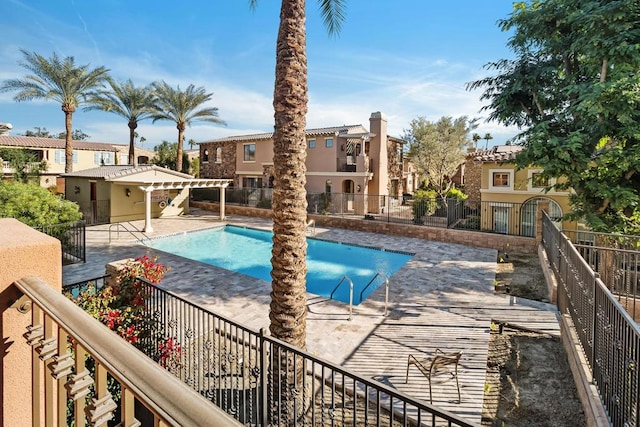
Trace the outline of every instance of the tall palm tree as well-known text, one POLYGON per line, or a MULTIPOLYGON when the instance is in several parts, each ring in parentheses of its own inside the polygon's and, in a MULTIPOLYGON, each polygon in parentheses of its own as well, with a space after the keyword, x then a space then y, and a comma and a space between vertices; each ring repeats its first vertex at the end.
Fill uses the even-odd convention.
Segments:
POLYGON ((474 144, 474 148, 477 148, 477 144, 480 139, 482 139, 482 137, 477 133, 473 133, 472 135, 472 139, 474 144))
MULTIPOLYGON (((305 133, 308 96, 306 51, 305 0, 282 0, 276 50, 276 68, 273 106, 275 123, 274 140, 274 189, 272 201, 273 213, 272 286, 270 310, 270 331, 273 336, 303 349, 306 347, 306 222, 307 208, 305 184, 306 137, 305 133)), ((337 34, 344 19, 344 5, 346 0, 318 0, 324 22, 330 34, 337 34)), ((256 7, 258 0, 250 0, 251 7, 256 7)))
POLYGON ((175 122, 178 130, 178 145, 176 163, 176 169, 179 173, 182 169, 182 160, 184 133, 187 125, 191 125, 192 120, 206 121, 221 124, 226 123, 218 117, 218 107, 200 108, 203 104, 212 99, 213 93, 207 93, 203 87, 196 88, 194 85, 190 85, 183 91, 181 91, 179 85, 176 90, 164 81, 151 83, 155 92, 154 111, 152 115, 154 122, 158 120, 169 120, 175 122))
POLYGON ((485 150, 489 148, 488 147, 489 140, 493 139, 493 137, 490 133, 486 133, 484 137, 482 138, 486 140, 485 149, 485 150))
MULTIPOLYGON (((307 270, 306 261, 306 210, 307 206, 305 185, 306 181, 306 137, 305 133, 308 98, 306 50, 305 0, 282 0, 276 50, 276 64, 274 98, 274 143, 273 150, 274 172, 274 190, 272 198, 273 223, 272 270, 272 286, 270 310, 270 334, 301 349, 306 349, 306 274, 307 270)), ((280 397, 272 402, 270 409, 273 422, 278 425, 282 423, 295 423, 295 415, 304 413, 305 400, 292 396, 292 391, 300 388, 303 382, 301 377, 304 371, 301 359, 283 354, 274 366, 270 378, 275 395, 280 397)), ((343 13, 345 0, 318 0, 323 18, 330 34, 337 33, 344 18, 343 13)), ((250 0, 250 6, 255 7, 258 0, 250 0)), ((303 391, 303 397, 309 394, 303 391)))
POLYGON ((11 79, 4 82, 0 87, 0 92, 18 91, 13 100, 18 102, 39 99, 53 100, 59 102, 65 115, 65 173, 73 172, 72 117, 78 106, 84 103, 103 87, 107 80, 109 70, 102 66, 91 70, 88 65, 76 66, 74 57, 70 56, 61 60, 55 53, 48 59, 36 53, 31 53, 25 50, 21 50, 25 61, 18 63, 24 68, 33 73, 21 79, 11 79))
POLYGON ((152 118, 152 109, 154 98, 153 93, 149 87, 136 87, 131 80, 119 82, 109 78, 109 84, 112 91, 103 91, 97 94, 88 100, 89 106, 84 110, 101 110, 113 113, 128 120, 129 134, 129 143, 128 164, 136 166, 135 149, 135 139, 137 135, 135 130, 138 126, 139 121, 152 118))

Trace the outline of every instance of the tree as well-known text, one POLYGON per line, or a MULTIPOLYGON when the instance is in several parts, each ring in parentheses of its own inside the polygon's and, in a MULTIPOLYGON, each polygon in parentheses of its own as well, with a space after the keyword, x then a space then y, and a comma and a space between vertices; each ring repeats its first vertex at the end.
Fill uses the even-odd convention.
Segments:
POLYGON ((477 148, 477 144, 480 139, 482 139, 482 137, 477 133, 473 133, 472 135, 473 145, 474 143, 474 148, 477 148))
POLYGON ((13 100, 18 102, 39 99, 53 100, 59 102, 65 115, 65 173, 70 173, 73 169, 72 120, 73 114, 78 106, 86 102, 87 98, 92 97, 98 89, 102 88, 108 76, 108 70, 102 66, 91 70, 88 65, 76 66, 74 57, 67 57, 62 61, 54 52, 49 60, 35 52, 31 53, 21 49, 25 60, 19 63, 22 67, 33 73, 21 79, 11 79, 4 82, 0 87, 0 92, 18 91, 13 100))
POLYGON ((25 149, 17 148, 0 148, 0 160, 8 161, 11 167, 14 171, 13 176, 14 181, 25 183, 32 181, 37 181, 40 173, 46 171, 47 165, 45 160, 38 161, 37 154, 25 149))
POLYGON ((486 139, 485 150, 489 148, 488 147, 489 140, 493 139, 493 137, 490 133, 486 133, 484 137, 482 139, 486 139))
MULTIPOLYGON (((161 144, 154 147, 155 157, 151 159, 151 163, 165 168, 176 170, 176 163, 178 144, 164 141, 161 144)), ((187 154, 183 152, 182 157, 182 169, 189 170, 189 160, 187 154)))
POLYGON ((97 94, 89 100, 90 105, 84 110, 99 110, 111 112, 127 120, 129 129, 129 145, 128 164, 136 166, 135 147, 136 130, 139 121, 151 118, 153 113, 152 109, 154 98, 153 93, 149 87, 136 87, 131 80, 119 82, 109 78, 109 84, 112 91, 103 91, 97 94))
POLYGON ((543 167, 545 177, 562 177, 553 188, 560 190, 572 189, 571 203, 573 211, 569 218, 586 220, 595 231, 640 233, 640 72, 640 33, 639 29, 640 4, 635 0, 548 0, 516 3, 510 18, 500 21, 502 30, 514 32, 508 43, 517 58, 489 63, 486 68, 498 70, 496 75, 469 84, 468 89, 485 88, 482 99, 490 102, 486 109, 491 110, 490 119, 525 129, 517 136, 524 148, 517 158, 518 167, 534 164, 543 167))
POLYGON ((409 157, 421 176, 425 178, 429 187, 434 190, 439 197, 446 201, 446 196, 453 185, 452 179, 459 167, 464 162, 466 149, 470 144, 469 136, 470 127, 469 120, 465 115, 454 120, 450 117, 443 117, 437 122, 432 123, 422 117, 412 120, 409 129, 405 131, 404 139, 409 142, 409 157))
POLYGON ((46 189, 36 184, 4 181, 0 181, 0 217, 15 218, 32 227, 58 224, 75 221, 82 218, 78 205, 69 201, 63 200, 58 196, 54 195, 46 189))
MULTIPOLYGON (((61 132, 57 134, 51 134, 46 128, 34 127, 34 131, 30 130, 25 131, 24 136, 31 137, 38 137, 56 139, 66 139, 66 132, 61 132)), ((72 133, 72 140, 86 140, 90 139, 90 135, 87 134, 80 129, 74 129, 72 133)))
POLYGON ((152 83, 155 94, 152 117, 154 123, 158 120, 167 120, 175 122, 178 130, 178 134, 176 158, 176 169, 179 173, 182 169, 182 159, 184 136, 184 132, 187 125, 191 125, 191 122, 196 120, 224 124, 226 123, 218 117, 218 107, 201 108, 204 103, 210 101, 213 95, 212 93, 207 93, 203 87, 196 88, 194 85, 190 85, 183 91, 181 91, 179 85, 176 90, 164 81, 152 83))
MULTIPOLYGON (((272 335, 301 349, 306 349, 306 249, 306 210, 307 206, 305 184, 306 137, 305 133, 308 98, 305 14, 305 0, 282 0, 279 27, 276 45, 276 63, 274 91, 274 133, 273 137, 274 187, 272 202, 273 221, 272 272, 272 286, 270 310, 270 331, 272 335)), ((303 371, 300 360, 288 365, 289 360, 278 360, 273 386, 278 395, 288 396, 294 387, 298 386, 303 371)), ((343 13, 345 0, 319 0, 322 16, 330 34, 337 34, 344 17, 343 13)), ((288 402, 296 398, 283 401, 273 412, 286 414, 288 402)), ((250 0, 250 5, 254 8, 258 0, 250 0)))
MULTIPOLYGON (((71 135, 71 139, 77 141, 83 140, 87 140, 91 138, 92 137, 79 129, 74 129, 71 135)), ((66 137, 67 133, 65 132, 60 132, 59 134, 51 136, 51 138, 64 139, 66 140, 66 137)))
POLYGON ((46 128, 35 127, 34 126, 33 131, 29 130, 25 131, 24 136, 31 137, 33 137, 54 138, 46 128))
POLYGON ((188 142, 187 142, 191 150, 193 150, 193 147, 197 144, 195 140, 191 139, 190 138, 188 142))

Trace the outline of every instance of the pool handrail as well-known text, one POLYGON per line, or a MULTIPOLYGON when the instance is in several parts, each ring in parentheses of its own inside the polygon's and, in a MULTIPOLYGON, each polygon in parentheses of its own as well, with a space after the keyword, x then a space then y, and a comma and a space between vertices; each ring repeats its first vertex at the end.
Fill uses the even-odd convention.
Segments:
POLYGON ((349 316, 348 320, 351 321, 352 319, 353 296, 353 292, 354 286, 352 281, 347 275, 343 275, 342 277, 336 286, 333 290, 330 295, 330 299, 333 299, 334 294, 341 285, 345 279, 348 280, 350 288, 349 297, 349 316))
POLYGON ((385 281, 385 296, 384 315, 385 318, 388 314, 388 306, 389 288, 390 284, 389 279, 386 275, 378 271, 362 290, 360 294, 360 302, 364 301, 363 300, 363 295, 367 288, 374 282, 377 277, 382 277, 385 281))

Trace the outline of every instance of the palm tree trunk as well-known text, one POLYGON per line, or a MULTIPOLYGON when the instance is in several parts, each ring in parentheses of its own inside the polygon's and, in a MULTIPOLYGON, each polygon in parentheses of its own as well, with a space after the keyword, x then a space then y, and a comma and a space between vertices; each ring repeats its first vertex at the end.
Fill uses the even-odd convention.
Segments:
POLYGON ((65 106, 63 105, 62 109, 65 114, 65 128, 66 132, 65 143, 65 173, 69 173, 73 172, 73 153, 72 130, 72 115, 76 108, 65 106))
MULTIPOLYGON (((306 253, 307 249, 306 236, 306 145, 305 132, 308 95, 307 82, 305 8, 305 0, 282 0, 277 48, 276 72, 274 96, 275 123, 274 142, 274 174, 273 213, 272 286, 270 310, 270 334, 301 349, 306 349, 306 253)), ((271 404, 272 421, 292 423, 301 413, 301 399, 296 398, 294 390, 300 390, 302 376, 304 371, 299 357, 283 355, 273 362, 271 378, 275 396, 281 396, 280 400, 271 404)))
POLYGON ((131 165, 136 166, 135 147, 135 130, 137 127, 137 122, 131 122, 131 120, 128 124, 130 131, 129 151, 128 156, 128 164, 131 165))
POLYGON ((178 124, 177 128, 178 130, 178 139, 177 150, 176 167, 175 171, 181 172, 182 170, 182 164, 183 142, 185 126, 184 124, 178 124))

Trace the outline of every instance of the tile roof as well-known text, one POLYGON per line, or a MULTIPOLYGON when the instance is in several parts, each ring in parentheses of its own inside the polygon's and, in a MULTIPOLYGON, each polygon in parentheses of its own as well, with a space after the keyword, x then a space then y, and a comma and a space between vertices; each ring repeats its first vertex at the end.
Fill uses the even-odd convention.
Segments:
MULTIPOLYGON (((357 125, 345 125, 333 127, 315 128, 306 130, 306 135, 309 137, 325 135, 346 134, 356 133, 360 132, 365 133, 369 132, 360 124, 357 125)), ((217 142, 255 141, 260 140, 268 140, 273 138, 273 132, 265 133, 245 135, 232 136, 206 141, 201 142, 197 144, 217 142)))
POLYGON ((137 166, 127 165, 108 165, 64 174, 60 176, 65 177, 101 178, 107 180, 134 175, 143 172, 153 170, 160 171, 171 174, 184 179, 191 179, 193 176, 154 165, 141 165, 137 166))
MULTIPOLYGON (((65 149, 65 140, 60 139, 37 137, 33 137, 6 135, 0 135, 0 146, 5 147, 39 148, 65 149)), ((128 147, 128 144, 119 144, 95 142, 84 141, 78 140, 74 140, 72 144, 74 149, 80 150, 103 151, 107 151, 114 152, 117 148, 128 147)))
POLYGON ((517 145, 499 145, 491 148, 491 149, 467 153, 466 157, 470 157, 477 162, 505 162, 514 161, 517 155, 522 149, 524 147, 517 145))

